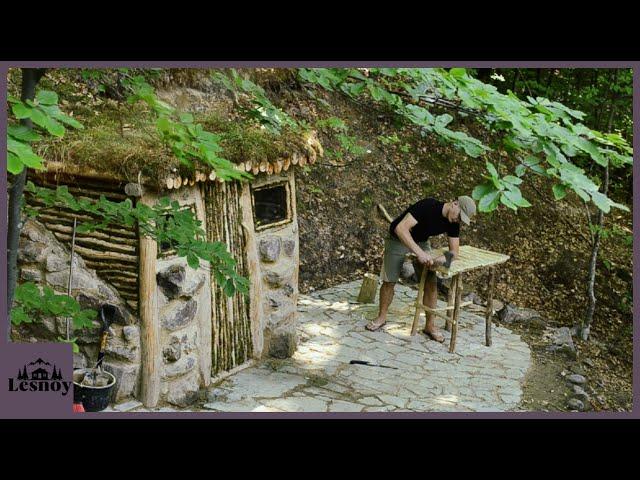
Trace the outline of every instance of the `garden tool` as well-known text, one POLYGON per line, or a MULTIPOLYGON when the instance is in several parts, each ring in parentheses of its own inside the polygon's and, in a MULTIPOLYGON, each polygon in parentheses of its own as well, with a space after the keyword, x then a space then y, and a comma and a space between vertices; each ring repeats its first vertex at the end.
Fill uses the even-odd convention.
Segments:
POLYGON ((377 364, 372 364, 371 362, 358 360, 351 360, 350 363, 351 364, 363 365, 379 367, 383 368, 398 369, 398 368, 390 366, 388 366, 377 364))
POLYGON ((100 338, 100 348, 96 365, 89 374, 85 376, 85 381, 82 382, 94 386, 102 386, 98 384, 100 380, 97 376, 98 373, 102 371, 102 365, 105 354, 107 338, 109 331, 109 327, 112 320, 111 315, 105 316, 105 311, 108 309, 111 313, 114 309, 114 307, 110 305, 103 305, 100 309, 100 317, 102 326, 100 338))

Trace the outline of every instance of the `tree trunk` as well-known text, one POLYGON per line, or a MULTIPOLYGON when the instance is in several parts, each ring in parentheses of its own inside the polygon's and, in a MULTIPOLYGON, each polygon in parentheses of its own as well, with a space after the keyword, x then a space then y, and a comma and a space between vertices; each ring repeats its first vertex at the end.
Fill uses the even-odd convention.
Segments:
MULTIPOLYGON (((595 292, 595 279, 598 253, 600 245, 601 236, 600 231, 604 223, 604 213, 599 208, 596 223, 599 229, 595 232, 588 273, 587 292, 589 301, 586 313, 582 323, 578 330, 580 338, 584 341, 588 340, 595 310, 596 301, 595 292)), ((609 164, 607 163, 604 171, 603 194, 607 196, 609 183, 609 164)), ((611 100, 611 105, 609 113, 608 126, 608 132, 611 132, 615 108, 614 98, 612 93, 611 100)), ((612 86, 616 82, 617 71, 612 83, 612 86)))
MULTIPOLYGON (((7 302, 8 314, 11 310, 18 276, 17 261, 20 232, 22 227, 21 216, 21 205, 27 174, 26 168, 21 172, 13 177, 9 188, 8 211, 8 225, 7 252, 8 258, 7 281, 7 302)), ((38 69, 22 68, 21 98, 23 102, 27 100, 33 100, 35 96, 35 89, 38 82, 44 74, 46 69, 38 69)), ((31 129, 33 126, 30 119, 23 119, 21 123, 31 129)), ((7 340, 10 341, 11 324, 9 323, 7 334, 7 340)))

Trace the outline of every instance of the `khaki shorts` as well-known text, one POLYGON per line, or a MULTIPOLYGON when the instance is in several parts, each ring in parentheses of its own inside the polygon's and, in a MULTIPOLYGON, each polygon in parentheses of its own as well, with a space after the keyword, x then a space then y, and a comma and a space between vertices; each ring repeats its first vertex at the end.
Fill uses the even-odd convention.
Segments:
MULTIPOLYGON (((410 250, 400 241, 388 236, 385 240, 385 247, 384 251, 383 264, 380 277, 383 282, 389 282, 394 283, 398 281, 405 258, 406 254, 410 253, 410 250)), ((426 252, 432 251, 431 250, 430 242, 428 241, 418 243, 419 246, 426 252)))

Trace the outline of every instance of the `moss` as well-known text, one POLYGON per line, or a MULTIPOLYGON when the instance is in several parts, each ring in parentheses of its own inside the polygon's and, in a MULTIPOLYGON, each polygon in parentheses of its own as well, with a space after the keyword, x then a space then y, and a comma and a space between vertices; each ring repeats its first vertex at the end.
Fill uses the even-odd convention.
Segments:
MULTIPOLYGON (((105 101, 100 106, 86 107, 79 103, 74 109, 74 114, 86 127, 82 130, 67 129, 64 138, 49 140, 41 144, 38 150, 47 160, 68 163, 102 172, 112 172, 115 176, 135 180, 140 170, 144 175, 160 179, 175 167, 184 174, 190 168, 180 164, 170 150, 160 141, 155 125, 156 117, 143 104, 121 105, 113 101, 105 101)), ((209 111, 195 115, 195 121, 202 124, 206 130, 220 135, 221 156, 235 163, 246 162, 274 161, 297 151, 304 152, 304 142, 300 133, 284 130, 280 135, 269 132, 254 122, 230 119, 217 112, 209 111)))

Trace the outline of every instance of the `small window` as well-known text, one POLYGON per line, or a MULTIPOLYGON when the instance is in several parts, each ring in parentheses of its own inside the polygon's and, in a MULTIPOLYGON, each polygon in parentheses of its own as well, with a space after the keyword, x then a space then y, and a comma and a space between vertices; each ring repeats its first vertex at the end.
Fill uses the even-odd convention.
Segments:
POLYGON ((284 184, 272 185, 253 190, 254 216, 255 226, 257 230, 286 223, 291 220, 289 201, 288 183, 282 183, 284 184))

